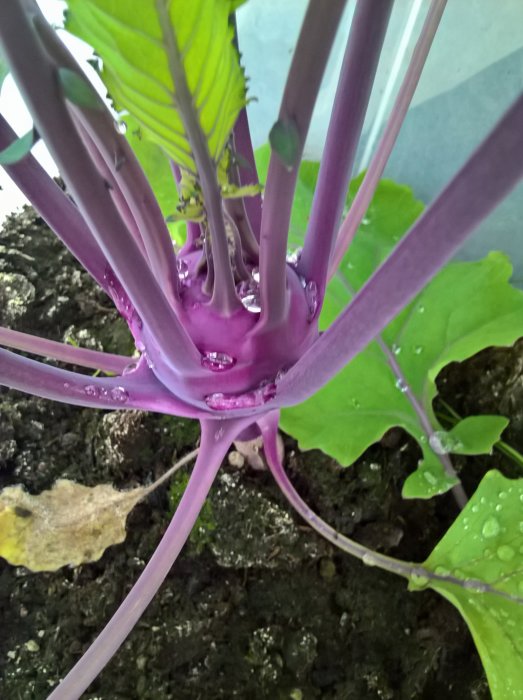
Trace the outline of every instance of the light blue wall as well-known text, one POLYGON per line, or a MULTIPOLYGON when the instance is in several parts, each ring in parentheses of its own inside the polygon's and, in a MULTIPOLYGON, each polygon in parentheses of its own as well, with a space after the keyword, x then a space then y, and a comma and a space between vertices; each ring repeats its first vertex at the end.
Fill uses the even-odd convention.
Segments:
MULTIPOLYGON (((421 199, 430 202, 523 88, 523 0, 448 0, 448 5, 409 112, 386 170, 387 176, 410 185, 421 199)), ((294 45, 306 5, 306 0, 250 0, 239 12, 240 44, 250 82, 250 94, 261 98, 248 107, 255 145, 266 143, 268 131, 275 119, 294 45)), ((391 106, 428 6, 428 0, 396 0, 364 129, 364 134, 357 161, 357 169, 368 164, 365 148, 369 134, 379 135, 391 106), (390 80, 395 61, 400 67, 390 80)), ((523 285, 523 184, 482 224, 460 253, 461 258, 476 259, 492 249, 502 249, 510 254, 516 269, 516 279, 523 285)), ((319 97, 306 149, 306 156, 318 158, 321 152, 341 59, 356 0, 350 0, 319 97)))

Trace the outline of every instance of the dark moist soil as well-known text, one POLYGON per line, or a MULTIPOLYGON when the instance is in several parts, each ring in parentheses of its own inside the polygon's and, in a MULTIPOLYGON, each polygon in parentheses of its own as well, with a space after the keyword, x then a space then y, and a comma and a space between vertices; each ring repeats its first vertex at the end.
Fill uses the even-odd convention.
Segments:
MULTIPOLYGON (((217 480, 203 519, 156 598, 119 653, 84 696, 93 700, 245 698, 249 699, 424 700, 487 700, 490 695, 473 642, 457 611, 431 591, 409 594, 404 581, 342 555, 310 531, 290 510, 268 473, 238 466, 238 454, 231 455, 217 480)), ((3 700, 41 700, 70 668, 108 620, 142 570, 166 528, 173 507, 167 486, 136 507, 128 521, 128 540, 109 549, 99 562, 39 575, 0 561, 0 663, 3 700)), ((195 422, 140 412, 104 412, 71 407, 0 389, 0 487, 21 482, 33 494, 49 487, 61 476, 89 485, 109 483, 125 488, 150 482, 197 443, 199 431, 195 422)), ((426 502, 405 502, 400 495, 401 485, 420 457, 417 446, 399 429, 368 450, 352 468, 344 469, 318 451, 301 454, 292 440, 285 439, 287 470, 302 495, 328 521, 343 532, 383 552, 409 560, 423 561, 456 515, 455 505, 449 495, 426 502)), ((0 239, 0 324, 58 340, 71 336, 84 346, 128 354, 132 350, 127 330, 103 295, 35 215, 29 210, 9 220, 0 239)), ((499 412, 513 419, 505 440, 523 450, 523 346, 517 347, 484 351, 466 363, 449 367, 440 379, 441 394, 461 414, 499 412)), ((497 453, 494 457, 455 460, 470 493, 488 468, 497 467, 516 477, 516 467, 497 453)))

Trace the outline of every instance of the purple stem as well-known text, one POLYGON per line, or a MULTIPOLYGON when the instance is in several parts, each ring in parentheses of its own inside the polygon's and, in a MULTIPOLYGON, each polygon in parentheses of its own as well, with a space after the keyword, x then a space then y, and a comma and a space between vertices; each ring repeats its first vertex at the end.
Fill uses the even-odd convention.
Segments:
MULTIPOLYGON (((32 155, 28 155, 15 164, 3 167, 11 179, 31 202, 33 206, 73 255, 91 275, 103 289, 108 289, 104 277, 107 261, 81 214, 69 198, 44 170, 32 155)), ((0 151, 7 146, 18 137, 4 118, 0 114, 0 151)))
MULTIPOLYGON (((395 356, 383 339, 380 333, 375 339, 386 359, 392 371, 400 384, 404 389, 404 395, 410 403, 428 440, 430 446, 430 439, 434 434, 434 430, 429 418, 423 406, 418 400, 400 365, 395 356)), ((433 451, 436 457, 440 462, 445 472, 451 479, 459 481, 449 456, 448 454, 439 454, 433 451)), ((455 500, 460 509, 464 508, 468 500, 466 493, 461 483, 458 483, 451 489, 455 500)), ((352 298, 355 292, 341 273, 337 274, 340 281, 345 287, 352 298)))
POLYGON ((142 169, 124 137, 117 133, 112 119, 109 114, 96 112, 90 110, 80 111, 74 108, 76 115, 91 138, 120 190, 138 229, 140 246, 144 246, 147 260, 154 275, 172 306, 176 307, 179 303, 178 277, 175 252, 171 238, 161 211, 142 169))
POLYGON ((73 405, 114 410, 134 408, 190 418, 205 418, 210 413, 187 404, 167 390, 156 378, 143 357, 137 362, 136 369, 118 377, 93 377, 50 366, 32 359, 25 358, 6 350, 0 349, 0 384, 32 395, 73 405))
POLYGON ((185 220, 186 228, 186 239, 179 253, 180 256, 186 255, 190 253, 203 251, 203 232, 202 225, 195 221, 185 220))
MULTIPOLYGON (((250 197, 241 198, 225 198, 223 203, 225 216, 231 219, 234 223, 239 235, 241 243, 241 250, 246 261, 254 262, 258 260, 259 254, 259 248, 257 240, 253 232, 247 212, 246 202, 250 197)), ((231 179, 234 183, 235 178, 232 175, 231 179)))
POLYGON ((216 174, 216 167, 211 158, 207 145, 207 139, 198 121, 192 97, 188 87, 184 70, 171 23, 167 6, 163 0, 155 0, 164 45, 166 49, 168 65, 176 95, 176 104, 192 149, 197 169, 210 230, 213 262, 215 278, 211 304, 218 312, 225 316, 230 315, 241 307, 241 303, 236 294, 234 278, 229 255, 229 248, 222 211, 222 202, 216 174))
MULTIPOLYGON (((243 108, 239 115, 233 130, 233 135, 234 153, 240 155, 243 162, 238 163, 239 185, 258 185, 259 183, 250 132, 246 108, 243 108)), ((262 212, 262 196, 259 194, 254 196, 244 198, 244 204, 250 224, 252 232, 258 243, 260 239, 260 235, 262 212)))
MULTIPOLYGON (((175 306, 178 302, 178 279, 176 267, 176 258, 169 232, 154 194, 135 155, 125 137, 117 131, 115 121, 103 101, 99 99, 99 110, 88 109, 72 106, 73 113, 81 123, 95 144, 118 186, 139 230, 139 237, 137 241, 140 248, 144 246, 154 275, 170 301, 175 306)), ((45 20, 42 14, 34 18, 39 34, 50 54, 61 67, 67 67, 89 82, 79 65, 45 20)))
POLYGON ((281 380, 274 407, 300 403, 324 385, 376 336, 422 288, 452 256, 470 233, 514 187, 523 175, 523 94, 515 102, 463 167, 417 221, 408 233, 353 299, 347 308, 281 380))
POLYGON ((293 167, 288 169, 276 153, 271 154, 265 189, 260 238, 260 290, 262 311, 258 328, 261 332, 281 324, 285 319, 288 303, 286 288, 286 258, 289 223, 300 161, 314 106, 331 49, 345 5, 345 0, 310 0, 294 54, 286 84, 279 114, 279 121, 293 126, 296 130, 299 141, 293 167))
POLYGON ((76 365, 100 370, 107 373, 122 374, 125 368, 132 362, 132 358, 78 347, 68 344, 54 341, 2 327, 0 327, 0 345, 76 365))
POLYGON ((234 244, 234 265, 235 279, 237 282, 241 280, 246 281, 250 279, 250 274, 245 264, 244 256, 241 254, 246 252, 242 245, 242 240, 235 221, 229 214, 226 209, 224 213, 229 225, 234 244))
MULTIPOLYGON (((405 396, 409 401, 415 412, 422 428, 430 444, 430 439, 434 434, 434 430, 424 409, 414 393, 401 368, 394 355, 380 336, 377 336, 376 341, 386 358, 395 376, 405 389, 405 396)), ((448 454, 438 454, 434 452, 435 456, 440 462, 445 472, 450 478, 459 480, 453 466, 448 454)), ((464 508, 468 501, 466 493, 461 483, 457 483, 452 489, 452 493, 456 502, 460 509, 464 508)))
POLYGON ((323 521, 301 498, 285 473, 278 449, 277 437, 278 433, 278 412, 274 411, 268 414, 257 422, 262 433, 264 452, 270 470, 279 488, 292 507, 296 510, 306 523, 328 541, 338 548, 366 563, 409 578, 414 572, 414 565, 408 562, 403 562, 373 551, 362 545, 348 538, 323 521))
POLYGON ((303 249, 298 265, 298 271, 305 279, 316 281, 320 299, 323 300, 330 256, 338 232, 356 152, 381 51, 394 0, 358 0, 347 44, 328 131, 303 249))
POLYGON ((203 248, 202 243, 202 230, 199 223, 192 221, 186 221, 186 229, 187 233, 186 240, 180 251, 180 255, 185 255, 197 251, 202 251, 203 248))
POLYGON ((80 122, 76 124, 78 130, 86 149, 101 175, 107 183, 110 189, 111 197, 120 216, 126 227, 131 234, 141 253, 145 261, 147 258, 145 247, 136 221, 130 209, 126 199, 118 183, 113 176, 95 142, 80 122))
POLYGON ((105 184, 88 155, 63 100, 56 73, 56 67, 43 48, 31 19, 18 2, 0 4, 0 33, 3 49, 15 79, 32 114, 39 132, 43 137, 79 207, 111 266, 122 283, 131 301, 156 343, 164 349, 173 366, 182 372, 190 372, 200 368, 200 355, 174 313, 152 272, 144 263, 140 252, 131 235, 124 225, 112 201, 105 184))
POLYGON ((199 514, 225 455, 234 438, 250 421, 202 421, 201 447, 188 484, 174 516, 158 546, 138 580, 104 629, 62 682, 51 694, 48 700, 77 700, 102 670, 123 643, 138 621, 164 581, 176 560, 190 533, 199 514))
POLYGON ((397 559, 372 550, 340 533, 318 516, 299 495, 285 472, 278 451, 277 435, 278 415, 276 411, 263 417, 258 423, 262 432, 264 444, 264 452, 271 472, 284 496, 311 528, 337 548, 359 559, 368 566, 373 566, 408 579, 423 578, 429 581, 446 582, 477 593, 489 593, 519 605, 523 604, 523 597, 511 594, 498 589, 495 585, 486 584, 485 581, 468 577, 464 579, 452 574, 437 573, 422 565, 397 559))
POLYGON ((444 10, 447 0, 432 0, 427 16, 414 50, 413 55, 380 142, 353 202, 348 214, 339 231, 329 267, 328 278, 332 278, 349 246, 368 207, 396 140, 416 88, 444 10))

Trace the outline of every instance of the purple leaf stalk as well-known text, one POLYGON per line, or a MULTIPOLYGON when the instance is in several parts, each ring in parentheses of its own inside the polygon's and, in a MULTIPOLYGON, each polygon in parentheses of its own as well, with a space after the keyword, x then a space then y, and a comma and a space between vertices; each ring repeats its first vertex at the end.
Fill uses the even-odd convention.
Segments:
MULTIPOLYGON (((42 397, 82 406, 114 410, 137 408, 198 419, 202 427, 201 447, 187 490, 158 548, 132 590, 101 634, 50 697, 70 700, 79 697, 125 640, 166 576, 189 535, 222 460, 233 440, 263 435, 271 467, 285 495, 311 525, 337 544, 342 541, 299 500, 285 476, 276 449, 278 408, 300 403, 320 388, 373 339, 449 259, 475 227, 508 194, 523 174, 523 96, 518 99, 328 330, 319 335, 318 318, 326 288, 368 206, 407 111, 446 2, 433 0, 407 73, 378 148, 353 205, 344 221, 341 214, 393 0, 359 0, 350 32, 301 258, 290 263, 286 260, 289 222, 300 161, 318 90, 345 4, 344 0, 310 0, 286 84, 277 125, 293 139, 290 163, 273 150, 263 200, 259 197, 222 201, 215 170, 194 115, 189 92, 178 89, 179 111, 192 148, 205 206, 205 223, 189 222, 187 244, 176 254, 155 197, 129 145, 101 100, 86 106, 70 100, 59 77, 64 68, 83 76, 79 67, 41 15, 34 0, 9 0, 0 6, 0 45, 38 129, 57 164, 71 198, 64 193, 30 155, 4 168, 75 257, 108 294, 127 323, 141 357, 137 359, 84 350, 1 328, 0 345, 116 374, 110 377, 91 377, 44 364, 4 349, 0 350, 0 384, 42 397)), ((241 112, 231 137, 237 164, 231 178, 241 185, 256 183, 256 171, 245 109, 241 112)), ((17 139, 7 122, 0 116, 0 151, 17 139)), ((403 575, 393 560, 374 554, 374 564, 403 575)), ((346 547, 364 560, 369 550, 346 547)), ((179 68, 173 60, 170 69, 175 79, 179 68)), ((165 5, 156 3, 160 17, 165 5)))

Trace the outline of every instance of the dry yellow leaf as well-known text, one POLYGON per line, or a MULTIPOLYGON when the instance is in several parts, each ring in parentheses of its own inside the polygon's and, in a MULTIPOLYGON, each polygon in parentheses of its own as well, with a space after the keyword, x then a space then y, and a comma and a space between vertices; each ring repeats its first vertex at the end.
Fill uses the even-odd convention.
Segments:
POLYGON ((107 484, 89 487, 64 479, 59 479, 51 489, 34 496, 28 493, 19 485, 5 488, 0 494, 0 555, 13 565, 23 566, 33 571, 53 571, 65 565, 77 565, 98 560, 109 546, 122 542, 126 537, 125 524, 128 514, 140 499, 150 492, 150 488, 142 487, 126 491, 119 491, 107 484))

